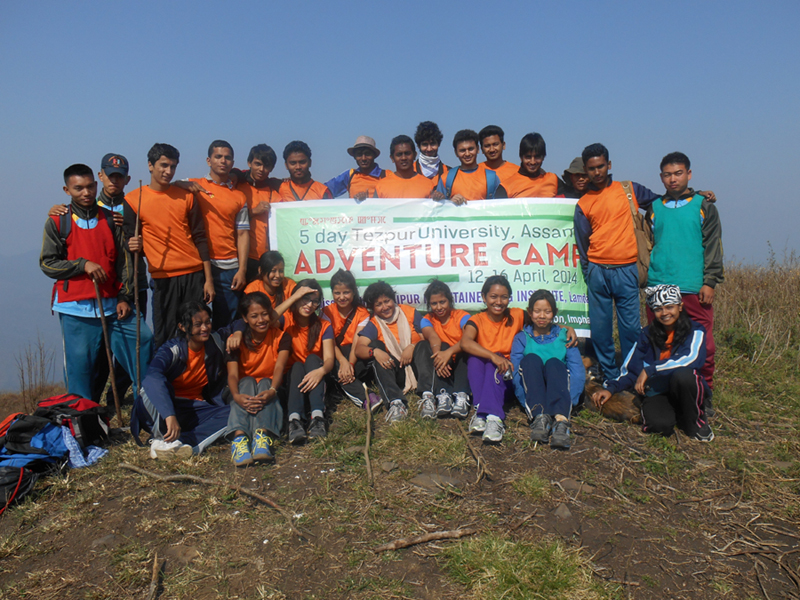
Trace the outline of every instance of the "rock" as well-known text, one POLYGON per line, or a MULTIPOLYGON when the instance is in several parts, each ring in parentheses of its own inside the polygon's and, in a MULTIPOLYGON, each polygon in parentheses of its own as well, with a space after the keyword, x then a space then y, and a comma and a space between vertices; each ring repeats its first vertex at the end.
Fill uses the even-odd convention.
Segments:
POLYGON ((434 493, 438 493, 442 491, 442 488, 446 488, 450 485, 457 488, 461 485, 460 481, 454 478, 436 473, 421 473, 410 480, 411 483, 426 490, 434 493))
POLYGON ((175 560, 184 565, 188 564, 200 556, 200 552, 195 547, 182 545, 169 547, 165 552, 166 556, 175 560))
POLYGON ((701 467, 706 468, 714 467, 716 463, 712 461, 703 459, 701 459, 697 461, 697 465, 701 467))
POLYGON ((92 541, 91 546, 94 549, 107 549, 115 546, 120 543, 120 538, 115 534, 110 534, 97 539, 92 541))
POLYGON ((573 479, 569 478, 565 478, 559 482, 562 487, 565 491, 572 491, 577 493, 579 491, 582 493, 594 493, 594 487, 590 485, 583 482, 579 482, 573 479))
POLYGON ((364 452, 365 448, 365 446, 352 446, 345 449, 345 452, 349 454, 362 453, 364 452))
POLYGON ((394 470, 398 467, 397 463, 396 463, 392 461, 384 461, 381 465, 381 467, 383 471, 388 473, 394 470))
POLYGON ((552 512, 556 517, 563 520, 571 519, 573 515, 567 506, 563 502, 552 512))

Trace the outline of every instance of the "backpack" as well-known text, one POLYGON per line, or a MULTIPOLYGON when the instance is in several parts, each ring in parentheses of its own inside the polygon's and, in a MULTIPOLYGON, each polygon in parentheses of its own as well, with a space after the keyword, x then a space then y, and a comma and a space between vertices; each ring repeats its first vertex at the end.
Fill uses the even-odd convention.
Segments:
POLYGON ((82 448, 93 445, 101 445, 109 441, 109 426, 110 422, 106 408, 91 400, 85 399, 74 394, 62 394, 40 401, 34 415, 47 419, 52 423, 59 426, 68 426, 73 436, 82 448))
POLYGON ((2 440, 2 448, 0 448, 0 467, 23 467, 38 472, 43 472, 59 466, 65 464, 68 457, 68 450, 62 436, 61 427, 52 423, 49 419, 43 417, 23 414, 12 422, 2 440))
MULTIPOLYGON (((60 239, 65 243, 72 227, 72 207, 68 205, 68 212, 59 216, 57 223, 57 228, 59 232, 60 239)), ((101 214, 105 217, 111 231, 114 232, 116 228, 113 218, 113 211, 110 210, 103 207, 98 207, 98 219, 101 214)))
POLYGON ((0 504, 2 504, 2 508, 0 508, 0 515, 14 502, 20 500, 32 490, 39 476, 30 470, 22 467, 0 467, 0 504))

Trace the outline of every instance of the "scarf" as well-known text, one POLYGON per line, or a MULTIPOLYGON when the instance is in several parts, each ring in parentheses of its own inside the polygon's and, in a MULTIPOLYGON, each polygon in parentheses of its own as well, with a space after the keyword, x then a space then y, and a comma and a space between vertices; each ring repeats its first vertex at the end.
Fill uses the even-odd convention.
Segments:
POLYGON ((441 161, 438 155, 435 157, 429 157, 421 153, 418 156, 419 163, 422 173, 425 177, 430 178, 438 175, 438 171, 441 161))
MULTIPOLYGON (((382 332, 387 351, 398 361, 402 355, 402 350, 411 344, 411 328, 407 318, 399 306, 396 306, 395 311, 391 318, 385 321, 379 317, 376 320, 382 332), (396 323, 397 321, 397 327, 400 340, 396 339, 388 325, 396 323)), ((402 392, 406 393, 417 387, 417 382, 410 364, 405 367, 405 386, 402 392)))

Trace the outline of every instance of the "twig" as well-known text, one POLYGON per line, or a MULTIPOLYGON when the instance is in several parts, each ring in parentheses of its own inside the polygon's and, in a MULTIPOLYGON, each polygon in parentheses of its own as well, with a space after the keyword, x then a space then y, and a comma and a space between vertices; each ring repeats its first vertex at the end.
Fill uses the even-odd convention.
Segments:
POLYGON ((718 491, 700 498, 695 498, 680 500, 673 502, 674 505, 699 502, 704 502, 708 500, 712 499, 729 494, 731 490, 720 490, 718 491))
POLYGON ((148 600, 155 600, 159 585, 159 578, 161 569, 161 565, 159 561, 157 551, 155 554, 153 565, 153 571, 150 585, 149 589, 148 600))
POLYGON ((477 475, 475 483, 479 483, 484 476, 491 479, 492 475, 485 465, 485 462, 481 455, 472 447, 468 436, 464 430, 460 421, 456 421, 456 425, 465 441, 466 446, 475 460, 477 465, 477 475))
POLYGON ((754 570, 756 577, 757 581, 766 600, 770 600, 770 598, 766 591, 760 576, 758 569, 759 562, 754 559, 754 570))
POLYGON ((458 529, 456 530, 434 532, 410 538, 402 538, 374 549, 373 552, 378 553, 405 548, 423 543, 445 539, 456 539, 467 536, 473 535, 478 532, 474 529, 458 529))
POLYGON ((374 486, 374 479, 370 456, 370 448, 372 433, 372 413, 367 386, 362 383, 365 392, 365 396, 366 430, 366 441, 363 453, 365 458, 369 486, 374 486))
MULTIPOLYGON (((139 284, 138 271, 139 265, 140 251, 136 250, 134 258, 134 279, 135 295, 136 327, 136 389, 134 394, 135 398, 140 393, 141 385, 141 366, 140 355, 141 333, 141 311, 139 296, 139 284)), ((139 194, 134 235, 137 239, 139 235, 139 227, 142 199, 142 180, 140 180, 139 194)))
POLYGON ((266 496, 238 486, 220 481, 203 478, 192 475, 162 475, 125 462, 118 464, 122 468, 165 482, 176 483, 187 482, 227 488, 255 499, 269 506, 278 512, 283 516, 291 530, 303 541, 307 541, 304 535, 293 524, 291 515, 275 502, 266 496))
POLYGON ((98 283, 93 279, 97 302, 99 312, 106 350, 107 359, 109 364, 109 376, 111 381, 111 385, 115 406, 117 421, 121 428, 125 426, 122 417, 120 403, 117 390, 114 364, 112 356, 107 324, 103 306, 102 298, 98 283))
POLYGON ((613 443, 622 445, 626 447, 631 451, 641 456, 645 454, 650 454, 637 449, 620 439, 613 438, 607 434, 600 428, 590 423, 583 421, 579 425, 587 427, 596 431, 601 435, 613 443))

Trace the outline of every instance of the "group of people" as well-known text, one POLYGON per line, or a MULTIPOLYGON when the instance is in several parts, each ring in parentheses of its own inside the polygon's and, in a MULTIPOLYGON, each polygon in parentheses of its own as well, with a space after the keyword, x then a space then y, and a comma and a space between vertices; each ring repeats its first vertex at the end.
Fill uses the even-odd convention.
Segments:
POLYGON ((424 291, 427 315, 397 301, 394 289, 382 280, 368 285, 361 296, 354 274, 340 269, 330 281, 333 302, 324 307, 322 288, 314 278, 295 282, 285 276, 283 256, 269 247, 268 220, 271 203, 332 198, 428 198, 455 203, 501 198, 576 197, 574 231, 588 293, 591 339, 585 353, 593 355, 606 388, 589 399, 600 407, 616 390, 633 389, 643 397, 644 430, 670 435, 677 425, 689 436, 708 442, 714 437, 708 422, 714 368, 713 303, 715 286, 723 280, 721 227, 713 193, 692 190, 690 159, 680 152, 666 155, 659 166, 666 193, 659 195, 638 184, 611 180, 609 151, 599 143, 587 146, 560 178, 542 169, 547 146, 539 133, 526 134, 519 143, 520 165, 505 160, 504 131, 496 126, 457 132, 452 143, 460 165, 444 166, 437 152, 444 137, 435 122, 422 122, 413 137, 397 135, 388 148, 395 171, 381 170, 376 161, 381 154, 373 139, 362 135, 348 151, 357 165, 323 184, 311 179, 311 150, 303 141, 292 141, 282 151, 288 179, 271 178, 278 156, 267 144, 258 144, 249 151, 246 170, 234 169, 234 148, 222 139, 209 144, 206 177, 174 181, 180 154, 172 145, 156 143, 147 154, 150 183, 127 193, 128 159, 111 153, 101 159, 99 195, 92 168, 78 163, 64 170, 64 190, 72 202, 50 208, 39 265, 55 281, 51 308, 59 316, 64 342, 66 386, 71 393, 96 399, 105 382, 104 327, 123 390, 133 381, 132 433, 151 432, 151 457, 194 454, 223 437, 231 440, 234 465, 273 460, 275 440, 285 432, 291 444, 327 435, 329 399, 339 395, 370 411, 384 405, 389 423, 408 417, 407 393, 416 392, 422 418, 466 418, 474 407, 469 429, 490 444, 503 440, 506 401, 516 397, 529 418, 532 440, 563 449, 570 448, 569 418, 584 389, 585 371, 574 330, 555 325, 556 299, 547 289, 533 292, 526 310, 508 307, 513 293, 506 277, 488 277, 481 291, 486 308, 474 316, 456 307, 448 285, 435 279, 424 291), (655 240, 646 282, 639 280, 634 217, 643 208, 655 240), (646 283, 649 327, 640 328, 639 288, 646 283), (612 326, 615 307, 623 360, 617 365, 612 326), (144 324, 151 289, 153 332, 144 324))

